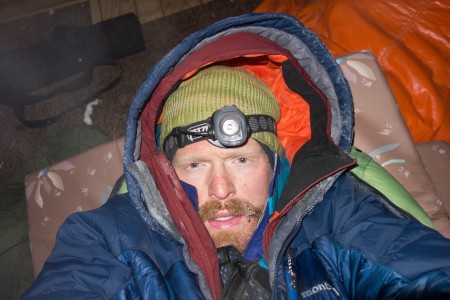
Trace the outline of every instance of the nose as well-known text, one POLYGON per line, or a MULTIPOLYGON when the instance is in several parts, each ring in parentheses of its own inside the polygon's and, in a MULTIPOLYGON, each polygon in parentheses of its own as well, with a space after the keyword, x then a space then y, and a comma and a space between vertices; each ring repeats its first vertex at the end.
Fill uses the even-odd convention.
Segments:
POLYGON ((226 200, 235 195, 236 192, 234 182, 233 184, 233 179, 231 174, 227 173, 225 169, 217 167, 212 170, 208 190, 209 195, 210 199, 219 200, 226 200))

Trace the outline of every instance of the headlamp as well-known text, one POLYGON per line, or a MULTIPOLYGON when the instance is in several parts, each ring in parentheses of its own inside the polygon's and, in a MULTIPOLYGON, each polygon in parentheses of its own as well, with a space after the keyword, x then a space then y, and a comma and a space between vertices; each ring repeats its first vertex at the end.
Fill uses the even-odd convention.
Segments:
POLYGON ((164 141, 163 146, 164 151, 170 156, 173 150, 184 147, 195 142, 202 140, 206 140, 218 147, 226 148, 239 146, 245 144, 252 133, 259 132, 271 132, 276 133, 276 125, 275 121, 271 116, 265 115, 253 115, 245 116, 235 105, 230 105, 215 111, 211 117, 205 120, 194 123, 187 126, 174 128, 164 141))
POLYGON ((251 134, 251 130, 248 124, 247 120, 245 116, 237 107, 233 105, 234 106, 226 106, 218 110, 213 114, 212 119, 212 124, 211 128, 213 129, 209 137, 212 139, 212 143, 217 146, 228 147, 234 147, 239 146, 245 143, 251 134))

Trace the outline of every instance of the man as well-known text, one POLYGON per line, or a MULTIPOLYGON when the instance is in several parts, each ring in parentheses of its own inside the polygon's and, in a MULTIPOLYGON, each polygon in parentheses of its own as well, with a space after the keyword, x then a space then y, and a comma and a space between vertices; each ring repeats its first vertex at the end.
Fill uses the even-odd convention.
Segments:
POLYGON ((128 119, 124 163, 127 192, 116 194, 101 209, 73 214, 60 229, 55 247, 34 284, 24 295, 23 299, 99 299, 270 299, 282 299, 437 298, 450 296, 450 241, 401 212, 379 193, 352 175, 349 170, 357 163, 348 153, 351 147, 353 114, 349 88, 337 64, 317 38, 293 18, 284 15, 266 14, 227 19, 187 38, 152 69, 136 95, 128 119))
POLYGON ((281 148, 275 134, 275 123, 279 118, 279 110, 277 101, 271 90, 262 82, 244 70, 226 67, 214 66, 202 71, 192 79, 182 83, 175 92, 170 95, 164 107, 161 129, 161 144, 165 146, 168 157, 173 157, 172 164, 180 180, 195 187, 196 195, 192 197, 194 206, 199 207, 198 212, 217 248, 223 246, 232 245, 243 253, 256 228, 267 203, 269 195, 269 186, 272 182, 274 154, 272 148, 278 152, 281 148), (272 132, 268 131, 257 132, 255 127, 252 132, 252 137, 248 141, 245 137, 248 133, 247 122, 239 110, 240 108, 247 115, 254 115, 273 123, 272 132), (210 136, 195 135, 214 131, 218 139, 225 139, 222 143, 234 143, 228 149, 217 140, 212 142, 210 136), (166 145, 179 138, 187 138, 184 146, 175 142, 171 149, 166 145), (214 126, 209 126, 207 119, 214 114, 214 126), (186 127, 187 134, 178 135, 180 127, 186 127), (193 144, 189 140, 189 136, 196 140, 193 144))

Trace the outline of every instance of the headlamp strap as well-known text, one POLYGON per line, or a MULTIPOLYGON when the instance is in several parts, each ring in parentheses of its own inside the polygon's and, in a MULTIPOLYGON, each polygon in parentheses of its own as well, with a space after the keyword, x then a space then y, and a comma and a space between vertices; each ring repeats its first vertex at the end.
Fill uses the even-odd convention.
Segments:
MULTIPOLYGON (((170 153, 173 149, 182 148, 195 142, 203 140, 216 140, 211 117, 207 119, 193 123, 187 126, 174 128, 170 134, 164 139, 163 148, 166 153, 170 153)), ((249 115, 245 116, 250 130, 249 137, 252 133, 263 132, 271 132, 276 134, 276 122, 271 116, 265 115, 249 115)))

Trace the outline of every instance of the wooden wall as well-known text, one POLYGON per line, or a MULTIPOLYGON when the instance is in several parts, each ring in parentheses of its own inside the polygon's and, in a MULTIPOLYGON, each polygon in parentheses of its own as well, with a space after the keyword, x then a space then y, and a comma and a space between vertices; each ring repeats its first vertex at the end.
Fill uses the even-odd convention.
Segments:
POLYGON ((93 24, 97 23, 101 21, 131 12, 133 12, 138 16, 141 23, 147 22, 190 8, 206 3, 213 0, 0 0, 0 22, 4 22, 16 19, 38 13, 47 12, 52 13, 55 9, 83 2, 89 2, 91 9, 92 20, 93 24))
POLYGON ((126 13, 133 12, 138 16, 141 23, 145 23, 159 18, 165 16, 209 2, 210 0, 90 0, 92 19, 94 24, 100 21, 115 17, 126 13))

